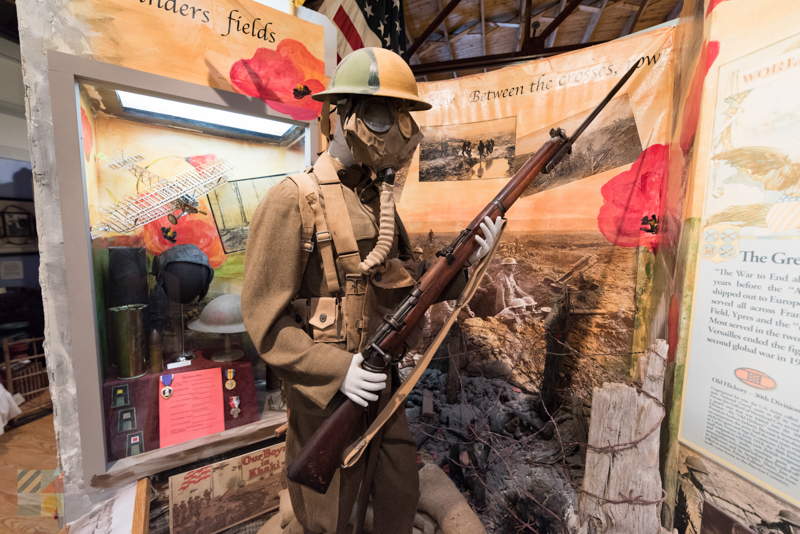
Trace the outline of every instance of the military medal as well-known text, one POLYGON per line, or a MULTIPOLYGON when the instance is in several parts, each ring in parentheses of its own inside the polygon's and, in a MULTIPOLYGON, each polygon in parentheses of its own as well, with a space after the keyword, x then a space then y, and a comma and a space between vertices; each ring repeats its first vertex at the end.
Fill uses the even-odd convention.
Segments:
POLYGON ((171 397, 173 393, 173 389, 170 385, 173 379, 173 373, 168 375, 161 375, 160 380, 163 385, 161 389, 161 395, 165 400, 171 397))
POLYGON ((232 408, 230 413, 234 418, 238 418, 238 416, 241 412, 239 407, 240 403, 240 396, 230 396, 229 399, 229 404, 232 408))
POLYGON ((225 373, 227 380, 225 384, 226 389, 231 390, 236 387, 236 383, 233 379, 236 373, 235 369, 226 369, 225 373))

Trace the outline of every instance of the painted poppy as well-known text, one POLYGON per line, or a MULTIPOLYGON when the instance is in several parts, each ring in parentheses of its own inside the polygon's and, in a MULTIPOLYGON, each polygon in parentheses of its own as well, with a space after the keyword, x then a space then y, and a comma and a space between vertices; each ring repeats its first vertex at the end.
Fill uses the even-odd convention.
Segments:
POLYGON ((314 57, 301 42, 291 39, 284 39, 278 45, 276 49, 258 48, 251 59, 241 59, 232 66, 230 73, 231 84, 238 92, 261 99, 274 110, 288 115, 297 120, 312 120, 319 116, 323 104, 315 101, 310 96, 324 90, 324 62, 314 57))
POLYGON ((647 246, 654 252, 658 249, 659 234, 642 230, 642 223, 645 218, 649 220, 652 214, 660 213, 662 183, 666 176, 667 162, 667 145, 655 144, 643 151, 628 171, 622 172, 607 182, 601 189, 604 201, 598 215, 598 228, 608 240, 618 246, 628 247, 647 246))

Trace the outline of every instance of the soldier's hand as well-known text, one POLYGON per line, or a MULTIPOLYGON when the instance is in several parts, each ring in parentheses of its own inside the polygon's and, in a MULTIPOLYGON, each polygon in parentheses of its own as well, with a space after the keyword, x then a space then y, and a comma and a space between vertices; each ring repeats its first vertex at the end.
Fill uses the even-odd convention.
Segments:
POLYGON ((376 373, 362 369, 361 365, 364 359, 360 352, 354 355, 344 381, 339 389, 343 393, 351 400, 357 404, 366 407, 369 401, 376 401, 379 397, 374 392, 383 390, 386 386, 387 374, 376 373))
POLYGON ((489 217, 485 217, 483 222, 480 225, 484 238, 479 235, 475 235, 475 239, 479 246, 468 259, 468 266, 476 263, 482 259, 489 252, 502 225, 502 219, 498 216, 494 224, 489 217))

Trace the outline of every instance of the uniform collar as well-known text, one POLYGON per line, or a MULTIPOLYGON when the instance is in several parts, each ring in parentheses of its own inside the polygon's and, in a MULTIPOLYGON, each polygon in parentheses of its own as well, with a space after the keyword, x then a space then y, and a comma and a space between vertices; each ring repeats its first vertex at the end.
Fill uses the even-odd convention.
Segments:
POLYGON ((321 165, 323 167, 329 166, 334 169, 340 182, 349 189, 356 190, 356 186, 361 185, 358 189, 359 191, 366 183, 366 181, 369 177, 369 173, 360 165, 346 166, 326 152, 323 152, 319 157, 316 167, 321 165), (324 163, 319 160, 325 160, 324 163))

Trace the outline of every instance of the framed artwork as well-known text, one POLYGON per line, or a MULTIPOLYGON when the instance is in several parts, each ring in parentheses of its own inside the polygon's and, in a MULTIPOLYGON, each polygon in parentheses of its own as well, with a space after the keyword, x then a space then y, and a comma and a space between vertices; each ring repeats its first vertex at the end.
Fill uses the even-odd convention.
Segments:
POLYGON ((30 254, 38 253, 38 240, 36 232, 34 210, 34 202, 30 200, 24 200, 5 198, 0 198, 0 255, 7 255, 30 254))

